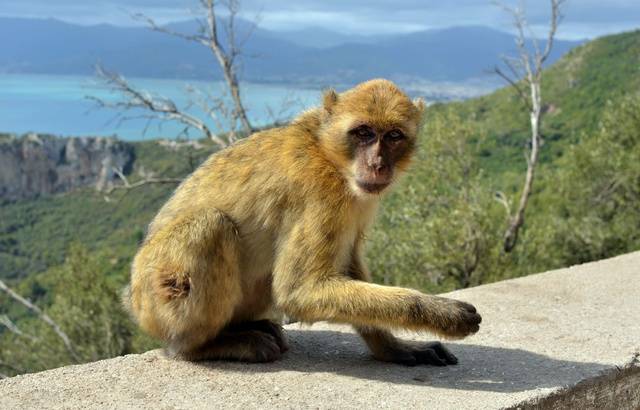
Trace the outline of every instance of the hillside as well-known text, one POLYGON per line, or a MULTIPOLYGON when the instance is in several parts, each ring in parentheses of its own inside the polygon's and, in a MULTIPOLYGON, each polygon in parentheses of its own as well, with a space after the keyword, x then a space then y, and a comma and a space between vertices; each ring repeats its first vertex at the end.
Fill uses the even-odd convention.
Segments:
MULTIPOLYGON (((81 242, 113 264, 112 274, 124 279, 129 261, 152 215, 171 192, 172 186, 153 186, 126 193, 115 192, 108 202, 93 190, 81 190, 68 194, 6 204, 0 208, 0 278, 25 278, 61 263, 67 248, 72 242, 81 242)), ((596 126, 607 101, 615 99, 628 90, 637 90, 640 83, 640 31, 601 38, 576 49, 544 73, 544 97, 551 108, 544 127, 545 141, 542 160, 547 166, 552 164, 576 141, 586 141, 596 126)), ((522 158, 523 135, 527 132, 526 114, 520 110, 511 90, 503 89, 487 96, 464 102, 433 107, 432 113, 448 108, 456 112, 485 134, 478 151, 484 172, 483 182, 491 189, 516 189, 524 162, 522 158)), ((132 175, 136 176, 140 169, 151 170, 160 176, 183 176, 212 151, 212 146, 198 151, 188 148, 175 152, 152 142, 134 143, 132 175)), ((395 218, 392 204, 400 203, 410 184, 423 184, 419 178, 430 165, 429 155, 422 152, 414 170, 416 178, 409 179, 392 195, 386 199, 388 206, 381 217, 382 221, 395 218)))
MULTIPOLYGON (((547 112, 544 121, 543 133, 545 144, 542 154, 542 163, 548 163, 561 156, 569 145, 580 141, 596 129, 601 117, 601 113, 607 102, 616 99, 622 95, 640 89, 640 31, 635 31, 600 38, 572 50, 562 59, 545 71, 542 86, 542 93, 547 112)), ((489 95, 466 101, 447 104, 447 108, 452 108, 488 134, 481 151, 484 166, 493 174, 515 170, 523 166, 522 147, 529 133, 528 115, 512 89, 504 88, 489 95)))
MULTIPOLYGON (((375 282, 416 288, 433 294, 605 258, 640 249, 640 114, 640 31, 602 38, 578 48, 544 73, 544 92, 549 111, 545 121, 543 155, 519 243, 510 255, 501 251, 506 212, 493 196, 499 190, 516 199, 525 166, 522 156, 527 130, 527 118, 509 88, 465 103, 431 105, 412 170, 384 200, 378 219, 367 238, 367 257, 375 282)), ((149 350, 158 345, 136 329, 122 310, 118 294, 128 279, 130 262, 152 216, 172 192, 174 185, 150 185, 131 191, 115 191, 107 196, 94 190, 95 179, 89 174, 85 189, 0 204, 0 277, 56 319, 79 347, 84 362, 149 350)), ((0 363, 16 364, 10 374, 47 369, 74 362, 51 329, 0 293, 0 319, 34 338, 25 338, 0 326, 0 363)), ((176 148, 155 141, 126 144, 131 182, 150 172, 167 177, 183 177, 216 149, 204 140, 201 147, 187 146, 176 148)), ((66 149, 51 156, 56 164, 44 174, 38 170, 34 175, 50 175, 74 167, 66 149)), ((12 145, 30 147, 29 137, 10 139, 12 145)))
MULTIPOLYGON (((353 83, 374 77, 387 77, 400 80, 462 81, 487 75, 486 71, 499 62, 501 54, 513 52, 514 40, 511 35, 485 27, 468 26, 372 38, 350 37, 333 33, 283 33, 257 28, 244 45, 243 55, 256 57, 246 59, 241 77, 247 81, 315 84, 320 86, 353 83), (313 40, 320 35, 330 43, 313 40)), ((108 25, 80 26, 53 20, 6 18, 0 17, 0 38, 20 38, 20 42, 6 42, 0 54, 0 73, 81 74, 93 74, 95 64, 99 62, 128 76, 178 78, 210 78, 217 68, 209 51, 200 45, 149 30, 143 27, 121 27, 108 25)), ((581 42, 569 41, 558 41, 551 57, 552 62, 581 42)), ((196 32, 197 27, 192 21, 169 24, 171 30, 186 33, 196 32)), ((248 22, 238 21, 240 37, 248 30, 248 22)))

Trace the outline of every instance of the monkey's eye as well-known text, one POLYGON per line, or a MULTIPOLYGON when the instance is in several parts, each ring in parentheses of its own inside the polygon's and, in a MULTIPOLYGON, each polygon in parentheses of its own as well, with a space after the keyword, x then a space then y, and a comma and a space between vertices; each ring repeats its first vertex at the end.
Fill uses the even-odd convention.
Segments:
POLYGON ((369 127, 365 126, 361 126, 351 131, 352 134, 356 136, 359 141, 364 142, 369 142, 374 139, 375 135, 375 134, 369 127))
POLYGON ((404 134, 399 130, 395 129, 393 130, 388 132, 386 135, 387 138, 392 141, 398 141, 404 138, 404 134))

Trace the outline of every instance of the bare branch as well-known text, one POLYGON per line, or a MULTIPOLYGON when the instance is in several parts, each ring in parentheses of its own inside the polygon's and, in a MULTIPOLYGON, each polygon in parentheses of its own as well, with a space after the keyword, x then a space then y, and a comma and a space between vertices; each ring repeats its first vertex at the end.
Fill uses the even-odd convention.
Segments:
POLYGON ((77 363, 81 362, 81 360, 68 336, 52 318, 31 302, 14 291, 1 280, 0 281, 0 289, 13 299, 34 313, 44 322, 49 325, 62 341, 72 359, 77 363))
POLYGON ((303 101, 292 93, 287 93, 282 99, 278 106, 278 110, 273 109, 273 107, 269 105, 266 105, 265 108, 267 115, 270 119, 270 123, 277 127, 282 125, 286 123, 290 118, 290 112, 295 108, 300 109, 304 107, 303 101))
POLYGON ((201 35, 190 35, 172 30, 164 26, 161 26, 156 23, 155 20, 141 13, 136 13, 132 15, 132 19, 146 23, 151 30, 167 34, 187 40, 197 42, 206 46, 208 46, 208 37, 201 35))
MULTIPOLYGON (((166 26, 159 25, 154 19, 143 14, 137 14, 131 15, 134 19, 145 23, 151 30, 166 34, 203 45, 212 52, 221 70, 233 104, 233 109, 226 111, 232 127, 230 135, 231 141, 235 139, 235 129, 238 122, 245 133, 249 134, 254 130, 249 120, 246 109, 242 101, 240 87, 238 79, 238 58, 241 54, 241 47, 255 29, 255 25, 251 26, 247 34, 240 42, 237 38, 236 19, 240 9, 240 0, 199 0, 200 9, 194 12, 205 17, 196 19, 198 26, 195 34, 189 34, 174 30, 166 26), (225 8, 227 13, 226 19, 220 20, 217 15, 217 10, 220 6, 225 8), (225 31, 226 42, 224 46, 219 35, 220 23, 225 31)), ((228 146, 228 142, 215 135, 206 124, 185 112, 177 109, 175 104, 169 98, 159 98, 148 93, 138 91, 126 82, 123 77, 100 68, 96 71, 111 87, 125 96, 128 101, 116 103, 108 103, 97 98, 91 98, 101 107, 125 110, 140 108, 150 111, 161 120, 175 120, 181 122, 187 126, 199 130, 209 138, 222 147, 228 146)), ((144 117, 149 121, 154 117, 144 117)), ((122 120, 131 119, 122 116, 122 120)), ((211 116, 211 109, 207 112, 211 116)))
POLYGON ((529 100, 528 96, 522 88, 517 81, 510 77, 505 73, 498 67, 495 67, 493 72, 504 80, 508 83, 513 87, 517 94, 528 109, 532 108, 529 100))
POLYGON ((162 97, 133 87, 124 77, 114 72, 110 72, 99 64, 96 67, 96 75, 112 90, 122 95, 125 98, 116 102, 111 102, 92 96, 86 97, 93 101, 100 107, 114 109, 122 112, 126 112, 137 109, 143 109, 151 113, 127 117, 122 114, 122 121, 138 118, 169 120, 177 121, 202 132, 204 136, 223 148, 229 144, 221 138, 210 129, 204 122, 193 116, 183 111, 179 110, 173 100, 166 97, 162 97))
POLYGON ((12 333, 16 335, 30 340, 31 341, 38 341, 38 338, 32 335, 24 333, 23 331, 19 329, 15 323, 11 321, 7 315, 2 315, 0 318, 0 323, 8 329, 12 333))
POLYGON ((112 167, 113 171, 120 179, 124 183, 121 185, 113 185, 103 191, 107 196, 116 190, 133 190, 141 187, 146 185, 159 184, 179 184, 184 180, 181 178, 156 178, 151 175, 147 175, 142 179, 131 184, 128 179, 124 174, 121 169, 116 167, 112 167))
POLYGON ((510 202, 504 193, 500 191, 497 191, 494 196, 494 199, 498 202, 504 206, 506 213, 508 218, 511 218, 511 204, 510 202))
POLYGON ((140 187, 145 185, 158 184, 178 184, 184 180, 177 178, 150 178, 148 179, 141 180, 132 184, 122 185, 115 185, 108 189, 105 193, 109 194, 116 190, 121 189, 132 190, 140 187))
POLYGON ((561 13, 561 6, 567 0, 550 0, 551 13, 550 24, 546 43, 545 48, 543 52, 540 57, 540 65, 542 66, 549 56, 552 49, 556 32, 559 25, 563 17, 561 13))

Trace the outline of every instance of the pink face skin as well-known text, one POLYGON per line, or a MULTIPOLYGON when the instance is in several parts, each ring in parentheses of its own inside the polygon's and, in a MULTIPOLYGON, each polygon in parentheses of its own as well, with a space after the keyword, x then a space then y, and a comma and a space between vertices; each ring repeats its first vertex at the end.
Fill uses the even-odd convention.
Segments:
POLYGON ((409 139, 405 136, 404 132, 398 128, 384 129, 376 129, 366 124, 356 126, 348 132, 352 142, 353 154, 355 158, 355 182, 359 189, 370 194, 379 194, 393 182, 395 163, 404 156, 411 146, 409 139))

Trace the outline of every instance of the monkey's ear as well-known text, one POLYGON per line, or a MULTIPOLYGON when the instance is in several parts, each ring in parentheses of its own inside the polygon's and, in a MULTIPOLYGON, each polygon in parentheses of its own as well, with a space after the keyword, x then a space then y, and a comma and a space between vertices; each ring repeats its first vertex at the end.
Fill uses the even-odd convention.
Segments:
POLYGON ((326 113, 331 114, 336 103, 337 103, 338 99, 338 95, 334 89, 329 89, 324 92, 323 97, 323 107, 326 112, 326 113))
POLYGON ((413 102, 414 106, 420 115, 423 115, 426 108, 426 103, 424 99, 420 97, 418 97, 413 100, 413 102))

